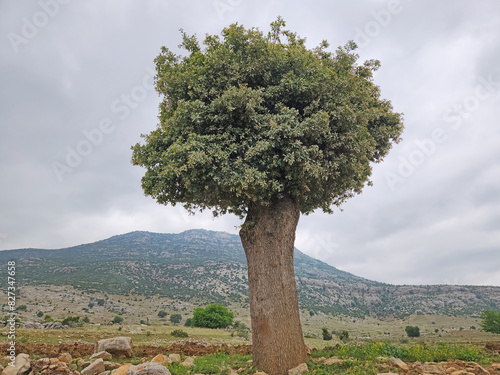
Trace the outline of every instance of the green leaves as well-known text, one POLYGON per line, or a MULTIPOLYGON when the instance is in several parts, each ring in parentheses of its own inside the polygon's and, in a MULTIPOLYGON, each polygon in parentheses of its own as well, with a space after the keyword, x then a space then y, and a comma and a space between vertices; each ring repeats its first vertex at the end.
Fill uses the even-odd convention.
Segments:
POLYGON ((482 319, 481 326, 485 331, 493 333, 500 334, 500 311, 496 312, 492 310, 486 310, 482 312, 481 317, 482 319))
POLYGON ((164 96, 160 108, 158 128, 144 137, 146 143, 134 145, 132 163, 147 168, 142 183, 144 191, 163 204, 183 203, 189 211, 210 208, 216 216, 230 211, 243 217, 250 203, 265 204, 289 196, 299 203, 304 214, 319 208, 331 213, 331 205, 339 205, 353 194, 361 192, 371 173, 370 163, 381 161, 393 143, 398 141, 403 128, 400 115, 393 112, 390 102, 379 99, 379 88, 372 83, 372 72, 380 66, 378 61, 370 60, 361 65, 356 64, 355 44, 351 42, 332 53, 326 51, 327 41, 312 51, 305 48, 304 39, 285 29, 285 22, 280 18, 271 25, 272 31, 266 36, 257 29, 247 29, 237 24, 224 29, 220 36, 206 36, 203 51, 195 37, 182 32, 183 40, 181 46, 190 53, 179 57, 164 47, 156 60, 156 90, 164 96))

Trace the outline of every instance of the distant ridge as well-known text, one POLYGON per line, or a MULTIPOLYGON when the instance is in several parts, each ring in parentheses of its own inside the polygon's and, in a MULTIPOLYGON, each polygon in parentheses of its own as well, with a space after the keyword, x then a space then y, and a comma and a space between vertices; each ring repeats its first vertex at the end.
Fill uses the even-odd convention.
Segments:
MULTIPOLYGON (((118 235, 96 242, 60 249, 20 249, 0 251, 0 259, 5 265, 8 260, 17 260, 17 281, 19 285, 69 285, 82 290, 96 290, 109 293, 151 295, 157 294, 184 301, 189 300, 199 303, 217 302, 221 303, 238 302, 244 307, 248 307, 248 291, 245 255, 238 236, 222 232, 195 229, 176 234, 164 234, 139 231, 118 235)), ((500 304, 500 287, 478 286, 396 286, 368 280, 338 269, 304 254, 295 249, 295 270, 301 308, 328 313, 361 316, 369 315, 382 317, 387 316, 403 317, 418 312, 422 313, 455 315, 459 314, 478 315, 483 309, 497 309, 500 304)), ((6 267, 0 270, 1 277, 6 277, 6 267)))

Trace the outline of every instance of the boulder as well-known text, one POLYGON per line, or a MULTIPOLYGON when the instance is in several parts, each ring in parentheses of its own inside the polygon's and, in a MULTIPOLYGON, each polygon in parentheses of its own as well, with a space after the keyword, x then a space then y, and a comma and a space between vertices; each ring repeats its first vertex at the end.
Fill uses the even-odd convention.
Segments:
POLYGON ((296 367, 289 370, 288 371, 288 375, 301 375, 308 372, 308 368, 306 363, 301 363, 296 367))
POLYGON ((391 357, 389 361, 390 365, 394 367, 397 367, 406 372, 410 371, 409 370, 409 366, 399 358, 391 357))
POLYGON ((58 360, 61 362, 67 363, 68 364, 72 362, 72 358, 71 354, 66 352, 59 355, 58 360))
POLYGON ((110 353, 114 357, 125 357, 130 358, 132 353, 132 341, 131 337, 116 337, 114 338, 104 339, 97 342, 94 353, 98 353, 104 351, 110 353))
POLYGON ((170 358, 166 358, 163 354, 158 354, 158 355, 154 357, 151 361, 151 362, 155 362, 165 366, 165 365, 170 364, 173 362, 170 358))
POLYGON ((155 362, 147 362, 139 365, 131 366, 128 370, 126 374, 129 375, 172 375, 166 367, 155 362))
POLYGON ((180 364, 183 366, 187 367, 191 367, 195 365, 194 362, 194 358, 192 357, 188 357, 180 364))
POLYGON ((91 355, 89 359, 91 360, 91 361, 96 359, 101 358, 104 360, 110 360, 112 359, 112 355, 109 352, 105 351, 101 351, 91 355))
POLYGON ((344 362, 343 360, 338 358, 339 357, 332 357, 325 360, 324 360, 323 364, 327 365, 342 364, 344 362))
POLYGON ((416 366, 416 370, 421 374, 438 375, 442 375, 446 373, 445 369, 442 365, 438 364, 432 364, 427 363, 416 366))
POLYGON ((173 361, 171 362, 175 362, 177 363, 181 362, 181 358, 179 354, 173 353, 174 354, 169 354, 169 358, 173 361))
POLYGON ((105 371, 105 369, 104 362, 102 358, 99 358, 92 363, 81 371, 81 375, 96 375, 100 374, 105 371))
POLYGON ((108 361, 104 361, 105 370, 108 371, 108 370, 111 371, 117 369, 122 366, 122 364, 108 361))
POLYGON ((126 375, 128 371, 129 368, 133 366, 133 365, 129 363, 129 364, 122 365, 122 366, 115 370, 114 370, 112 374, 115 375, 126 375))
POLYGON ((20 375, 26 372, 30 369, 31 365, 30 362, 29 355, 24 353, 21 353, 16 356, 15 361, 15 365, 14 367, 9 365, 2 371, 2 375, 20 375))

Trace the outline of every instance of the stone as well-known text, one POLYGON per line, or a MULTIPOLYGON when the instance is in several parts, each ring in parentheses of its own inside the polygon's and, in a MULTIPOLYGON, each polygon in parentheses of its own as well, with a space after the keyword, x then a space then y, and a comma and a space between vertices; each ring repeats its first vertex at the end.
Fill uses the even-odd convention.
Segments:
POLYGON ((312 361, 315 362, 320 362, 326 360, 326 358, 324 357, 321 357, 317 358, 312 358, 312 361))
POLYGON ((400 375, 396 373, 388 372, 390 373, 379 373, 376 375, 400 375))
POLYGON ((451 374, 449 375, 467 375, 468 373, 467 371, 463 370, 459 370, 451 372, 451 374))
POLYGON ((474 368, 472 372, 477 375, 490 375, 490 372, 480 365, 476 363, 474 364, 474 368))
POLYGON ((181 365, 186 367, 190 367, 195 365, 194 362, 194 358, 192 357, 187 357, 181 364, 181 365))
POLYGON ((139 365, 131 366, 128 370, 126 374, 129 375, 171 375, 168 369, 164 366, 158 363, 154 362, 147 362, 139 365))
POLYGON ((110 353, 114 357, 125 357, 130 358, 132 353, 132 341, 131 337, 115 337, 113 338, 99 340, 96 345, 94 353, 98 353, 104 351, 110 353))
POLYGON ((177 363, 181 362, 181 358, 179 354, 173 353, 174 354, 169 354, 169 358, 173 361, 171 362, 175 362, 177 363))
POLYGON ((268 375, 268 374, 264 372, 259 371, 255 373, 253 374, 255 375, 268 375))
POLYGON ((99 358, 93 362, 88 366, 81 371, 81 375, 97 375, 103 373, 101 372, 105 372, 105 368, 103 359, 99 358))
POLYGON ((227 374, 228 375, 238 375, 238 372, 236 370, 232 369, 231 368, 227 374))
POLYGON ((389 358, 388 357, 380 356, 379 356, 375 359, 377 359, 377 361, 381 362, 385 362, 389 361, 389 358))
POLYGON ((129 368, 133 366, 133 365, 129 363, 121 366, 117 369, 112 372, 112 375, 126 375, 128 371, 129 368))
POLYGON ((99 375, 110 375, 111 373, 112 372, 108 370, 104 372, 99 375))
POLYGON ((410 371, 409 370, 409 366, 399 358, 391 357, 389 361, 389 364, 394 367, 397 367, 406 372, 410 371))
POLYGON ((426 363, 417 366, 416 369, 420 374, 439 375, 441 375, 445 374, 445 369, 442 365, 438 364, 439 365, 426 363))
POLYGON ((78 358, 77 365, 81 367, 82 367, 85 362, 85 360, 81 358, 79 360, 78 358))
POLYGON ((116 363, 108 361, 104 361, 105 371, 111 370, 109 371, 117 369, 123 364, 117 363, 116 363))
POLYGON ((288 371, 288 375, 301 375, 308 372, 308 368, 306 363, 301 363, 296 367, 289 370, 288 371))
POLYGON ((339 357, 331 357, 325 360, 324 360, 323 364, 327 365, 342 364, 344 362, 343 360, 338 358, 339 357))
POLYGON ((151 361, 151 362, 155 362, 165 366, 165 365, 173 363, 171 362, 173 361, 169 358, 167 358, 162 354, 157 354, 151 361))
POLYGON ((29 370, 31 366, 30 362, 29 355, 24 353, 21 353, 16 356, 15 361, 15 365, 14 367, 9 365, 2 371, 2 375, 19 375, 24 373, 28 371, 29 370))
POLYGON ((71 363, 73 358, 72 358, 71 354, 66 352, 67 353, 61 353, 63 354, 59 355, 58 360, 67 364, 71 363))
POLYGON ((110 360, 112 359, 112 355, 109 352, 105 351, 101 351, 91 355, 89 359, 90 360, 92 361, 96 359, 101 358, 104 360, 110 360))

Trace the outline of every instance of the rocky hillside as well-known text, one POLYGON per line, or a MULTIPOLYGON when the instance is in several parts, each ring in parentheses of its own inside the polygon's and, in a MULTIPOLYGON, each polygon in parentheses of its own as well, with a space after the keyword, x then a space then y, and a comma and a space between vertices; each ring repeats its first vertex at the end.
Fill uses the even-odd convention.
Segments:
MULTIPOLYGON (((0 251, 0 262, 4 264, 11 259, 17 262, 17 285, 71 285, 79 289, 121 294, 160 295, 180 300, 199 303, 218 302, 240 302, 245 308, 248 304, 248 291, 245 256, 238 236, 225 233, 202 230, 191 230, 178 234, 163 234, 144 232, 134 232, 116 236, 101 241, 58 250, 24 249, 0 251)), ((485 309, 494 309, 500 307, 500 287, 476 286, 395 286, 371 281, 337 269, 295 250, 295 269, 301 307, 310 310, 336 314, 404 317, 419 311, 431 314, 478 314, 485 309)), ((0 277, 6 278, 6 267, 1 267, 0 277)))

